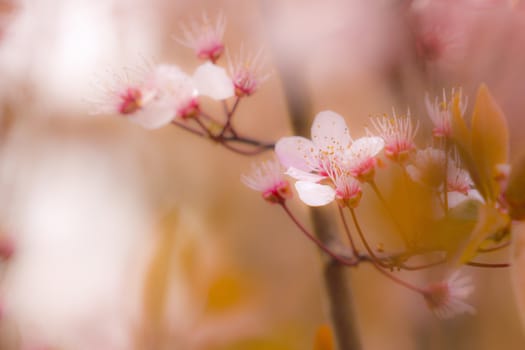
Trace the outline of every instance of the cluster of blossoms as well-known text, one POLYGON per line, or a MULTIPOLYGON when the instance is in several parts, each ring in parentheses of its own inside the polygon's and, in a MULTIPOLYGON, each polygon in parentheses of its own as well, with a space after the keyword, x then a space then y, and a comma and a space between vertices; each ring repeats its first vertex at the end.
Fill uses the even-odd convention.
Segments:
POLYGON ((173 64, 145 64, 135 69, 125 69, 119 74, 115 74, 109 82, 102 84, 98 96, 93 102, 95 114, 106 114, 119 115, 147 129, 156 129, 171 123, 200 136, 209 137, 233 151, 244 154, 256 154, 272 146, 247 138, 239 136, 232 124, 232 119, 241 99, 253 95, 268 77, 264 72, 263 59, 260 51, 256 54, 248 54, 242 46, 239 54, 233 57, 228 56, 227 69, 219 65, 219 60, 223 57, 225 50, 223 39, 225 28, 225 18, 220 14, 214 24, 205 14, 201 21, 193 21, 190 26, 183 26, 183 38, 176 40, 181 44, 192 49, 197 57, 204 62, 190 74, 173 64), (222 103, 225 116, 220 120, 203 111, 201 104, 201 97, 207 97, 222 103), (233 105, 228 106, 227 99, 234 99, 233 105), (239 144, 250 147, 250 149, 238 148, 239 144))
MULTIPOLYGON (((449 219, 449 212, 453 212, 462 203, 471 202, 478 206, 486 206, 486 199, 478 192, 468 170, 463 166, 459 148, 453 138, 453 116, 463 119, 467 105, 460 92, 452 90, 452 96, 448 102, 445 93, 442 101, 437 99, 433 102, 426 98, 427 113, 433 124, 431 144, 421 148, 417 146, 415 140, 419 127, 419 122, 414 124, 409 113, 405 116, 391 115, 372 118, 373 131, 367 130, 368 135, 354 140, 350 135, 349 129, 343 117, 332 111, 321 111, 314 119, 311 130, 311 139, 298 136, 283 137, 275 145, 276 159, 265 162, 260 168, 256 167, 252 176, 243 175, 242 180, 247 186, 262 193, 264 198, 271 202, 280 204, 303 232, 311 239, 314 235, 307 231, 285 204, 290 197, 289 183, 286 175, 295 181, 294 186, 300 200, 308 206, 324 206, 336 201, 353 253, 352 259, 342 258, 314 239, 315 243, 323 250, 343 264, 353 267, 360 262, 370 262, 384 274, 400 284, 422 295, 430 309, 440 318, 449 318, 462 313, 474 313, 475 309, 464 301, 474 289, 468 276, 460 277, 458 270, 452 271, 448 279, 420 288, 399 279, 388 270, 405 269, 414 270, 440 264, 450 260, 454 256, 446 256, 440 261, 419 267, 407 266, 404 259, 397 259, 392 255, 379 255, 371 248, 358 222, 355 210, 362 199, 362 186, 370 186, 385 206, 389 208, 374 179, 378 164, 383 163, 381 155, 398 165, 410 180, 430 193, 441 209, 435 219, 435 223, 449 219), (344 218, 343 209, 351 213, 354 224, 368 255, 361 254, 350 234, 350 230, 344 218)), ((502 267, 508 264, 486 264, 469 261, 463 261, 469 265, 493 267, 502 267)), ((407 252, 398 255, 406 258, 417 254, 418 248, 407 247, 407 252)), ((498 202, 493 205, 498 213, 505 211, 504 205, 498 202)))
MULTIPOLYGON (((490 264, 471 261, 488 244, 487 253, 508 246, 510 220, 508 215, 511 196, 506 196, 505 189, 509 175, 505 121, 486 88, 481 88, 475 107, 489 109, 488 113, 473 113, 472 128, 468 128, 464 120, 467 103, 460 90, 433 100, 427 96, 425 102, 428 115, 433 125, 431 142, 419 148, 415 142, 420 128, 418 122, 414 123, 410 112, 402 116, 395 114, 371 118, 371 127, 363 138, 352 138, 344 118, 333 111, 322 111, 316 116, 311 129, 311 139, 300 136, 283 137, 275 144, 265 143, 239 135, 231 121, 241 100, 254 94, 265 79, 260 52, 254 55, 247 54, 242 47, 237 58, 228 57, 227 70, 218 64, 226 50, 223 40, 225 21, 221 15, 214 24, 205 15, 200 22, 196 21, 183 28, 184 36, 179 42, 194 50, 196 56, 204 61, 191 75, 174 65, 152 65, 133 71, 128 69, 103 90, 96 112, 120 115, 148 129, 155 129, 171 123, 194 134, 213 140, 231 151, 245 155, 254 155, 273 148, 276 156, 254 167, 252 173, 241 177, 243 183, 261 194, 266 201, 281 206, 298 228, 324 252, 346 267, 369 262, 381 273, 401 285, 420 294, 437 317, 447 318, 463 313, 473 313, 475 309, 464 301, 473 290, 469 277, 461 277, 457 271, 450 271, 450 277, 425 287, 418 287, 398 278, 392 270, 417 270, 453 261, 451 266, 468 265, 488 267, 505 267, 509 264, 490 264), (462 237, 474 237, 471 242, 455 238, 454 245, 423 246, 409 240, 375 181, 378 166, 388 161, 397 165, 406 177, 429 194, 438 210, 430 215, 429 226, 443 227, 455 220, 465 220, 462 237), (295 216, 287 205, 293 192, 287 176, 295 180, 294 187, 300 200, 308 206, 317 207, 336 202, 342 222, 350 244, 351 254, 340 255, 309 231, 295 216), (388 254, 382 249, 374 251, 359 223, 356 212, 362 199, 364 186, 369 186, 389 213, 406 246, 406 252, 388 254), (203 111, 200 99, 204 96, 223 103, 224 116, 221 120, 203 111), (444 251, 443 259, 419 266, 411 266, 406 263, 413 256, 444 251), (484 145, 483 134, 494 132, 484 128, 492 123, 496 131, 491 140, 499 150, 495 151, 484 145), (347 211, 351 216, 353 225, 366 252, 361 253, 345 218, 347 211), (478 225, 459 209, 462 203, 469 203, 477 212, 478 225), (479 122, 480 114, 492 120, 479 122), (226 101, 231 98, 235 100, 231 106, 226 101)), ((339 252, 346 247, 337 246, 339 252)))

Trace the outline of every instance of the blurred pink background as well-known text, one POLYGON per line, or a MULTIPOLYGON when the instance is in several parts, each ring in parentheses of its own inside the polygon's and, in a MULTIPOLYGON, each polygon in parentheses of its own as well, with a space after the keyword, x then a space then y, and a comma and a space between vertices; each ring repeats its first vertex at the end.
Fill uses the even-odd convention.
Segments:
MULTIPOLYGON (((242 45, 253 51, 263 48, 271 76, 254 96, 243 101, 236 117, 237 128, 245 134, 269 141, 291 134, 279 69, 299 72, 310 95, 313 113, 329 108, 345 116, 353 136, 363 135, 370 115, 409 108, 425 129, 430 123, 423 109, 424 93, 439 94, 442 89, 460 85, 472 100, 478 84, 486 82, 508 117, 513 157, 522 149, 525 67, 525 7, 519 2, 479 0, 408 1, 280 0, 241 1, 237 0, 42 0, 0 1, 0 224, 5 236, 13 240, 16 252, 0 273, 0 349, 311 349, 317 327, 327 322, 318 253, 277 207, 270 206, 238 180, 255 159, 244 158, 171 126, 149 132, 116 116, 90 116, 90 101, 103 78, 123 66, 136 64, 145 58, 157 63, 174 63, 191 72, 199 63, 191 51, 173 40, 182 35, 180 24, 206 13, 213 19, 221 10, 227 18, 226 45, 234 53, 242 45), (162 256, 166 274, 151 276, 152 256, 162 256)), ((420 298, 386 280, 367 265, 347 272, 354 286, 358 325, 365 349, 522 349, 525 342, 507 270, 465 269, 475 277, 476 290, 470 301, 479 313, 447 321, 436 320, 420 298)), ((377 231, 386 226, 374 215, 377 203, 365 193, 361 211, 365 226, 377 231)), ((402 275, 416 283, 431 280, 432 273, 419 272, 402 275)), ((494 261, 507 261, 508 250, 494 255, 494 261)), ((307 221, 305 208, 297 203, 293 208, 307 221)), ((429 131, 417 141, 422 145, 428 144, 429 131)))

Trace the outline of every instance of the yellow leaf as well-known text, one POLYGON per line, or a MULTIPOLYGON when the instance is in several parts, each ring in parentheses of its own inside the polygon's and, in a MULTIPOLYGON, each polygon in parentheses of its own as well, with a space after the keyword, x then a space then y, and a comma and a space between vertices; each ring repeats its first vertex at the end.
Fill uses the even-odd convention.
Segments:
POLYGON ((314 346, 313 349, 316 350, 334 350, 335 348, 333 337, 333 334, 331 328, 327 325, 321 325, 317 330, 314 342, 314 346))
POLYGON ((479 87, 472 118, 472 134, 470 154, 479 177, 478 189, 488 201, 495 201, 500 193, 499 185, 496 179, 497 166, 508 162, 509 145, 508 144, 509 137, 507 123, 503 113, 490 93, 487 87, 484 84, 479 87))
POLYGON ((518 159, 518 161, 512 166, 512 170, 509 177, 508 185, 505 196, 507 202, 509 206, 509 214, 512 219, 517 220, 525 220, 525 154, 522 154, 518 159))
POLYGON ((471 233, 467 243, 464 248, 460 252, 459 257, 457 260, 459 264, 465 263, 472 259, 477 253, 478 249, 485 239, 494 234, 499 232, 509 226, 510 221, 508 216, 492 206, 485 204, 479 207, 479 213, 477 222, 471 233))
POLYGON ((453 140, 460 155, 463 163, 480 193, 486 198, 486 194, 487 190, 481 181, 479 172, 472 156, 472 132, 468 127, 461 110, 461 92, 457 91, 453 97, 452 104, 452 118, 451 123, 453 140))
POLYGON ((427 226, 431 228, 427 235, 427 247, 446 251, 450 257, 456 254, 460 249, 466 245, 469 239, 478 219, 478 214, 481 203, 475 200, 467 200, 455 207, 450 209, 445 217, 427 226))

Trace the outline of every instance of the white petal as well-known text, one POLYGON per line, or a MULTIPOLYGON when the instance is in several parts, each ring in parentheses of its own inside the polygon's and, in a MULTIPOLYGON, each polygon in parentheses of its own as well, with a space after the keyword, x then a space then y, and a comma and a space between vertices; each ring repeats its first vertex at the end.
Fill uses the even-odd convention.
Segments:
POLYGON ((195 85, 199 94, 207 96, 217 100, 222 100, 234 96, 234 87, 230 77, 227 74, 224 68, 219 67, 208 61, 197 68, 193 76, 194 82, 195 85))
POLYGON ((316 148, 312 142, 304 137, 294 136, 290 137, 286 137, 282 138, 276 143, 275 152, 280 162, 285 168, 294 167, 294 168, 308 172, 313 168, 311 159, 313 158, 312 153, 316 152, 316 148))
POLYGON ((457 192, 448 192, 447 194, 449 207, 452 208, 457 206, 463 202, 467 200, 476 200, 482 203, 484 203, 484 199, 483 198, 477 190, 472 189, 468 191, 468 195, 465 195, 461 193, 457 192))
POLYGON ((293 167, 289 167, 285 173, 287 175, 297 180, 316 183, 326 178, 327 177, 308 172, 293 167))
POLYGON ((193 79, 178 67, 174 65, 161 64, 157 66, 152 74, 147 80, 143 89, 142 103, 149 108, 151 104, 159 104, 151 109, 157 109, 162 108, 162 105, 167 105, 175 110, 179 107, 185 105, 195 97, 196 93, 196 88, 193 79))
POLYGON ((483 203, 485 202, 482 196, 481 195, 478 190, 474 189, 470 189, 468 192, 468 197, 471 199, 477 200, 483 203))
POLYGON ((170 123, 175 117, 175 111, 173 107, 169 104, 157 102, 152 102, 140 110, 132 114, 123 117, 130 119, 130 121, 143 127, 147 129, 156 129, 166 125, 170 123))
POLYGON ((362 157, 373 157, 379 153, 384 147, 384 140, 380 137, 363 137, 358 139, 353 142, 350 148, 349 153, 352 158, 355 157, 361 158, 362 157))
POLYGON ((322 185, 310 182, 302 181, 298 181, 295 183, 295 187, 298 193, 300 199, 306 204, 310 206, 323 206, 332 202, 335 198, 335 190, 331 187, 327 185, 322 185))
POLYGON ((406 171, 411 180, 417 183, 418 183, 422 184, 421 173, 419 169, 416 166, 412 165, 407 165, 406 167, 406 171))
POLYGON ((162 64, 155 67, 155 69, 146 81, 143 88, 148 91, 154 91, 156 98, 168 98, 179 99, 193 96, 195 92, 195 88, 193 80, 190 76, 181 70, 178 66, 165 64, 162 64))
POLYGON ((336 113, 331 111, 323 111, 318 113, 313 123, 311 130, 311 134, 313 143, 320 148, 328 151, 333 150, 332 148, 343 150, 347 148, 351 143, 351 139, 347 125, 343 117, 336 113))
POLYGON ((447 194, 447 198, 448 204, 450 208, 453 208, 457 206, 468 199, 468 196, 458 192, 448 192, 447 194))

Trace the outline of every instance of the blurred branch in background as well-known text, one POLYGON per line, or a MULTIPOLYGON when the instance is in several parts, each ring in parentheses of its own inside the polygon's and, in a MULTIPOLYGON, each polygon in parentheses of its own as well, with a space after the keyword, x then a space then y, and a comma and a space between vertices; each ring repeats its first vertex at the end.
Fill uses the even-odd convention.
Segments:
MULTIPOLYGON (((323 266, 322 270, 329 312, 338 348, 342 350, 354 350, 361 349, 360 339, 356 322, 350 283, 345 267, 335 260, 327 256, 323 256, 322 262, 323 266)), ((310 133, 311 118, 313 114, 308 82, 304 78, 305 67, 301 63, 297 57, 285 57, 279 47, 287 44, 279 42, 274 32, 273 43, 276 64, 280 74, 288 109, 290 123, 294 134, 308 137, 310 133)), ((338 240, 336 220, 328 209, 312 208, 310 214, 315 234, 325 246, 331 245, 338 240)), ((273 1, 261 0, 261 7, 266 18, 274 17, 277 10, 273 1)))

